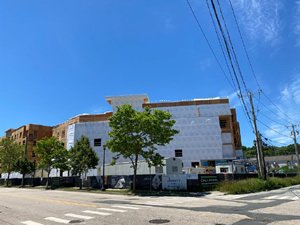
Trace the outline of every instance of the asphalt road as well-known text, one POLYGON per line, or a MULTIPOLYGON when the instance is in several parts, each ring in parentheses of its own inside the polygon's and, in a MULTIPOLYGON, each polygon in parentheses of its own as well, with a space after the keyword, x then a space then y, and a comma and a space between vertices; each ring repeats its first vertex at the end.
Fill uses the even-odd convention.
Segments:
POLYGON ((243 195, 223 195, 222 193, 216 192, 202 196, 188 197, 150 197, 128 196, 58 191, 49 191, 33 189, 7 188, 0 188, 0 225, 59 225, 63 224, 110 225, 149 225, 153 224, 182 225, 199 225, 204 224, 215 225, 232 224, 237 225, 260 224, 282 225, 291 224, 300 224, 300 185, 290 188, 286 188, 274 191, 243 195))

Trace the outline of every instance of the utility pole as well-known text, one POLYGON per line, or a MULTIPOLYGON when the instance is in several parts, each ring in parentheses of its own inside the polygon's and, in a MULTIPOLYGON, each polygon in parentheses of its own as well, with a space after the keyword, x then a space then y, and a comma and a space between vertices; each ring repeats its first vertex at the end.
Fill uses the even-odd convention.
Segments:
POLYGON ((298 169, 298 173, 300 173, 300 170, 299 157, 297 143, 296 135, 298 135, 298 131, 295 131, 295 125, 293 124, 292 126, 291 124, 292 130, 291 134, 293 135, 294 144, 296 156, 297 163, 298 169))
POLYGON ((252 97, 252 93, 250 92, 248 93, 249 97, 251 106, 251 110, 254 127, 254 130, 256 138, 256 145, 257 155, 258 167, 259 176, 264 180, 266 180, 266 173, 265 166, 262 149, 261 135, 260 134, 258 131, 256 122, 256 118, 255 114, 253 101, 252 97))

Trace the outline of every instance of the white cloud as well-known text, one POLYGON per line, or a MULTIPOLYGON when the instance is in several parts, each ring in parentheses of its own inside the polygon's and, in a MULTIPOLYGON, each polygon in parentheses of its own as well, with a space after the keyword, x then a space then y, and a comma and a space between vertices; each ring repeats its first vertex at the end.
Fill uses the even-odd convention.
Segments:
MULTIPOLYGON (((278 101, 274 102, 277 107, 273 106, 270 102, 269 106, 274 112, 278 119, 274 120, 279 122, 277 123, 273 122, 269 124, 270 129, 265 129, 263 133, 264 133, 266 137, 277 142, 288 144, 292 144, 292 139, 290 138, 290 134, 291 130, 283 126, 285 123, 288 127, 288 122, 295 124, 300 123, 300 115, 299 111, 300 107, 300 74, 296 78, 282 88, 278 101), (283 125, 279 125, 279 123, 284 124, 283 125)), ((273 118, 269 111, 265 111, 270 114, 269 116, 273 118)), ((261 119, 265 119, 262 116, 261 119)))
POLYGON ((262 41, 269 44, 274 45, 279 42, 280 38, 280 34, 282 23, 280 19, 280 12, 283 7, 282 4, 283 2, 279 0, 236 0, 232 2, 233 6, 237 15, 237 19, 242 26, 248 36, 252 39, 258 41, 262 41))

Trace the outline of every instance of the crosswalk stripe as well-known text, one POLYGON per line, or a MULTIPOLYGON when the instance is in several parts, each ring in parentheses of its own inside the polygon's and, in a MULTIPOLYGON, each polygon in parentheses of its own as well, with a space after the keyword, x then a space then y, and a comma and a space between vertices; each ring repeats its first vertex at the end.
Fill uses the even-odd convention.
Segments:
POLYGON ((87 216, 74 214, 70 213, 66 214, 65 215, 65 216, 72 217, 76 218, 90 220, 88 219, 93 219, 94 217, 87 216))
POLYGON ((276 199, 280 197, 279 195, 276 195, 272 196, 266 197, 263 199, 276 199))
POLYGON ((126 212, 128 211, 126 210, 118 209, 104 208, 99 208, 97 209, 106 211, 119 212, 123 212, 121 213, 126 212))
POLYGON ((144 204, 149 205, 170 205, 175 203, 165 202, 147 202, 144 204))
POLYGON ((289 199, 293 197, 291 196, 282 196, 278 198, 280 200, 289 199))
POLYGON ((111 213, 102 212, 96 211, 86 210, 82 212, 86 213, 93 214, 105 216, 111 215, 111 213))
POLYGON ((111 206, 117 208, 130 209, 138 209, 140 208, 129 206, 121 206, 115 205, 117 206, 111 206))
POLYGON ((20 223, 23 223, 21 224, 32 225, 43 225, 43 224, 32 221, 25 221, 20 223))
POLYGON ((48 217, 43 219, 47 220, 52 221, 54 222, 66 224, 70 223, 70 220, 63 219, 54 217, 48 217))

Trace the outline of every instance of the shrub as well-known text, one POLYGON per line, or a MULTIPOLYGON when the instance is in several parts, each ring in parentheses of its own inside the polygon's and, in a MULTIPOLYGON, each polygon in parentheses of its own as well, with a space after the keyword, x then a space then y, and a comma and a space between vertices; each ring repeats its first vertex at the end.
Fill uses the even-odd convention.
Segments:
POLYGON ((247 179, 238 181, 234 181, 224 182, 219 185, 218 184, 217 190, 224 192, 228 194, 236 194, 249 193, 275 189, 300 184, 300 175, 297 175, 299 176, 288 178, 274 178, 276 177, 269 178, 265 181, 260 179, 254 178, 247 179))

